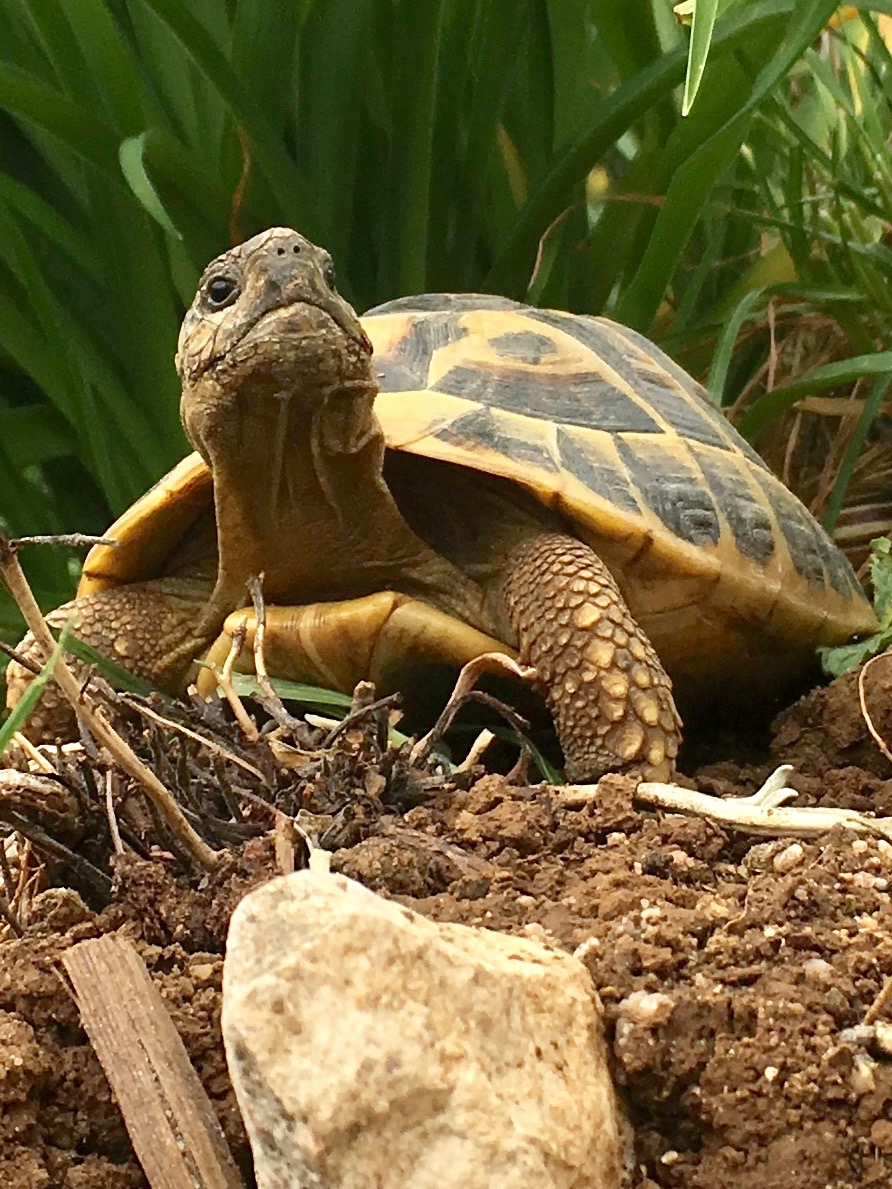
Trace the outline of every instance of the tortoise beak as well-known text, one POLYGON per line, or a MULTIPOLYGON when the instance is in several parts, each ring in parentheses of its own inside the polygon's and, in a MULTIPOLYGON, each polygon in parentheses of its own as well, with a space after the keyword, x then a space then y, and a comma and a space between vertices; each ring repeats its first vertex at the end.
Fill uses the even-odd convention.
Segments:
POLYGON ((330 262, 329 255, 290 229, 273 229, 259 238, 258 246, 245 259, 246 291, 253 288, 255 296, 252 304, 257 311, 269 312, 298 304, 314 306, 328 315, 345 334, 370 353, 371 345, 353 309, 324 278, 325 261, 330 262))

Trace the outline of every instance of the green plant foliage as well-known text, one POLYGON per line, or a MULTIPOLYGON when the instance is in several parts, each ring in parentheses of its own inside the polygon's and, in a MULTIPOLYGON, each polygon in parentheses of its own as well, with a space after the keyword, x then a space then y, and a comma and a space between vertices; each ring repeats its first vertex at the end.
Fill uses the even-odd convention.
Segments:
MULTIPOLYGON (((765 264, 782 248, 783 282, 801 285, 788 299, 841 310, 859 360, 876 353, 878 326, 891 322, 888 249, 877 226, 892 191, 888 161, 888 51, 869 15, 824 32, 836 9, 832 0, 746 0, 710 5, 694 48, 667 0, 292 0, 0 0, 0 520, 10 534, 100 531, 185 452, 172 359, 182 312, 207 261, 233 242, 274 224, 292 225, 332 250, 344 294, 360 309, 402 294, 426 290, 493 291, 573 310, 613 315, 656 337, 705 375, 716 337, 724 335, 716 382, 727 402, 736 399, 755 360, 737 351, 737 339, 779 291, 765 264), (700 84, 688 117, 681 117, 687 61, 700 84)), ((72 592, 76 560, 49 548, 28 554, 29 573, 43 606, 58 603, 72 592)), ((15 615, 0 602, 0 632, 15 632, 15 615)))
POLYGON ((874 608, 880 625, 877 632, 858 642, 837 647, 819 649, 825 673, 834 677, 840 676, 892 646, 892 542, 887 538, 878 538, 871 542, 870 570, 874 596, 874 608))
POLYGON ((56 645, 40 671, 29 684, 22 698, 0 726, 0 758, 2 758, 17 732, 23 729, 47 686, 51 681, 57 662, 69 643, 71 624, 70 619, 63 627, 56 645))

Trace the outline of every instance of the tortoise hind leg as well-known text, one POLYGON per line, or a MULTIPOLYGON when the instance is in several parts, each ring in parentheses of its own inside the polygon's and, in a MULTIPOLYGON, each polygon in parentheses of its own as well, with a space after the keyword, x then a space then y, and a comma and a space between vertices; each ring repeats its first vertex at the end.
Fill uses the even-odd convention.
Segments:
MULTIPOLYGON (((59 630, 71 616, 75 635, 114 662, 170 693, 183 690, 192 660, 207 645, 207 637, 196 635, 196 626, 210 591, 209 583, 197 580, 165 578, 131 584, 91 594, 58 607, 46 617, 51 627, 59 630)), ((49 685, 25 726, 26 735, 35 739, 76 739, 78 734, 73 712, 54 685, 49 685)), ((8 708, 17 706, 34 676, 29 669, 12 660, 6 670, 8 708)), ((25 659, 41 666, 46 659, 29 631, 15 650, 25 659)))
POLYGON ((520 660, 535 666, 565 754, 567 776, 572 780, 592 780, 609 771, 619 770, 652 779, 666 779, 672 773, 680 739, 680 721, 672 698, 671 683, 649 641, 632 617, 610 572, 594 551, 580 540, 559 533, 544 532, 531 536, 511 552, 503 587, 508 613, 520 643, 520 660))

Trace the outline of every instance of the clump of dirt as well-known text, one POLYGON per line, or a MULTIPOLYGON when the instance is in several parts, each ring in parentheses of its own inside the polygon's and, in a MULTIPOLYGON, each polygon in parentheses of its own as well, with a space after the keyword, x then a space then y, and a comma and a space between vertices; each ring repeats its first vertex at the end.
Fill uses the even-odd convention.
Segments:
MULTIPOLYGON (((230 855, 210 876, 190 873, 137 816, 123 814, 127 854, 101 856, 96 840, 69 844, 112 881, 105 895, 60 857, 33 872, 45 887, 21 903, 21 936, 0 941, 0 1184, 11 1189, 127 1189, 145 1184, 118 1111, 59 970, 59 957, 68 944, 116 930, 133 940, 163 995, 250 1185, 250 1155, 227 1075, 219 1032, 222 955, 229 914, 244 892, 278 872, 283 857, 271 834, 276 807, 294 815, 332 851, 333 868, 433 918, 517 933, 574 951, 587 964, 604 1005, 615 1078, 635 1128, 634 1188, 839 1189, 892 1184, 892 842, 838 828, 816 839, 750 839, 697 818, 651 812, 634 801, 634 783, 618 776, 602 780, 597 797, 575 807, 549 786, 514 787, 497 774, 446 784, 429 766, 416 769, 387 745, 386 717, 368 715, 327 741, 316 736, 315 760, 284 774, 240 745, 240 754, 262 777, 240 768, 224 795, 208 786, 219 838, 230 830, 230 855), (247 793, 249 810, 226 824, 226 812, 247 793)), ((892 721, 892 666, 883 661, 867 672, 860 697, 856 676, 813 692, 779 718, 763 764, 714 763, 691 775, 702 792, 752 794, 778 761, 795 764, 800 805, 834 805, 892 817, 892 766, 865 729, 862 698, 878 732, 892 721)), ((145 731, 143 753, 163 755, 167 779, 194 771, 202 748, 145 731)), ((120 807, 136 794, 120 789, 120 807)))

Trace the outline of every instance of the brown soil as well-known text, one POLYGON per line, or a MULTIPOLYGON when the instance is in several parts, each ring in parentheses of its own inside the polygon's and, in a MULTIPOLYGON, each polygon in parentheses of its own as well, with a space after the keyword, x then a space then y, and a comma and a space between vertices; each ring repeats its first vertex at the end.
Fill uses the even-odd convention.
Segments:
MULTIPOLYGON (((578 952, 589 968, 605 1007, 617 1083, 636 1127, 633 1184, 637 1189, 847 1189, 892 1184, 892 843, 836 829, 815 841, 753 839, 689 817, 651 813, 633 803, 633 783, 618 777, 603 781, 598 799, 581 808, 563 808, 548 787, 511 788, 498 776, 485 776, 466 789, 414 781, 402 767, 370 758, 368 735, 347 731, 334 744, 338 757, 309 778, 287 777, 307 807, 324 815, 324 842, 335 851, 335 869, 442 921, 455 921, 537 937, 578 952)), ((225 1068, 219 1033, 222 948, 230 910, 246 890, 277 872, 268 823, 258 809, 258 830, 211 877, 188 879, 172 855, 140 846, 139 830, 131 826, 133 849, 144 851, 108 862, 82 842, 75 847, 113 876, 111 896, 71 877, 71 869, 42 867, 44 886, 22 907, 25 935, 0 942, 0 1184, 8 1189, 128 1189, 146 1184, 129 1146, 128 1134, 60 975, 58 957, 67 944, 118 929, 134 941, 157 982, 250 1184, 250 1158, 225 1068)), ((835 805, 892 816, 892 766, 866 731, 853 676, 811 694, 777 719, 771 751, 756 764, 713 763, 693 774, 702 792, 750 794, 779 761, 794 763, 801 805, 835 805)), ((865 704, 877 730, 892 740, 892 660, 871 667, 864 683, 865 704)))

